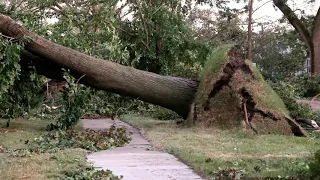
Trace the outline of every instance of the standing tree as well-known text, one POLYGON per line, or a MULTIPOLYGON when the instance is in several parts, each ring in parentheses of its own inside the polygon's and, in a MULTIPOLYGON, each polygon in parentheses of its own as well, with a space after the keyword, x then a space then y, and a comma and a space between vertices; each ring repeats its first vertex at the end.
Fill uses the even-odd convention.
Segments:
POLYGON ((276 81, 282 81, 286 79, 291 78, 296 74, 300 73, 305 71, 305 47, 303 41, 297 41, 299 35, 293 30, 289 30, 285 28, 274 26, 275 25, 270 23, 268 24, 264 24, 263 30, 259 31, 260 32, 254 34, 253 38, 255 42, 254 51, 254 57, 253 59, 259 68, 265 79, 276 81), (290 51, 287 50, 290 49, 290 51))
POLYGON ((253 7, 253 0, 249 0, 248 3, 248 15, 249 13, 248 18, 248 37, 247 44, 248 42, 247 53, 247 59, 252 60, 253 55, 252 54, 253 49, 252 44, 252 23, 253 7))
POLYGON ((313 26, 310 30, 304 23, 302 18, 299 19, 298 17, 292 9, 286 4, 286 0, 273 0, 273 3, 281 10, 284 15, 299 34, 301 38, 307 46, 309 54, 311 61, 311 71, 313 74, 320 75, 320 22, 320 7, 315 17, 313 19, 313 26))

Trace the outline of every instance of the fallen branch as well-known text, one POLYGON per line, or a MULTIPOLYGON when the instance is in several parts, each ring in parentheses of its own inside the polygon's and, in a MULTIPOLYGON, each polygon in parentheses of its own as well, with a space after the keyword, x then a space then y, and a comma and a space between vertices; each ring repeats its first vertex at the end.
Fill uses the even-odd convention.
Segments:
POLYGON ((320 129, 320 122, 317 122, 317 121, 310 119, 300 118, 296 120, 297 122, 306 124, 310 126, 315 129, 320 129))

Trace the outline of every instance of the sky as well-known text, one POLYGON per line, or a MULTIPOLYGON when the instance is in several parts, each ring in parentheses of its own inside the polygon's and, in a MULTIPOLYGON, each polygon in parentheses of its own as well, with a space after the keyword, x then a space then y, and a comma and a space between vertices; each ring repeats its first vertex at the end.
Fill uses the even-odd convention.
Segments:
MULTIPOLYGON (((273 7, 273 3, 272 0, 254 0, 253 9, 257 9, 254 13, 252 18, 256 21, 268 21, 268 22, 272 21, 277 22, 278 19, 282 17, 282 15, 281 11, 276 8, 273 7)), ((320 5, 320 0, 315 0, 315 2, 313 6, 303 4, 303 0, 289 0, 288 4, 290 8, 294 9, 292 10, 299 9, 303 9, 305 10, 307 14, 316 14, 317 11, 320 5)), ((243 7, 246 5, 243 3, 229 3, 230 7, 235 8, 243 7)), ((53 23, 57 21, 57 19, 48 19, 49 23, 53 23)), ((211 8, 207 6, 206 6, 202 6, 201 9, 211 8)))
MULTIPOLYGON (((253 15, 253 21, 258 22, 275 22, 274 24, 268 25, 271 26, 278 25, 279 20, 283 15, 281 11, 276 7, 273 6, 273 4, 272 0, 254 0, 253 7, 254 12, 253 15)), ((305 11, 306 14, 316 14, 318 9, 320 5, 320 0, 315 0, 315 1, 312 5, 304 3, 302 2, 305 0, 289 0, 288 2, 288 6, 293 10, 301 9, 305 11)), ((234 8, 240 8, 245 6, 247 4, 241 3, 231 3, 230 2, 229 7, 234 8)), ((262 27, 258 27, 255 25, 253 25, 253 31, 258 31, 262 27)), ((249 16, 246 14, 241 18, 244 20, 249 16)), ((246 26, 242 26, 241 28, 247 28, 246 26)), ((291 28, 293 27, 289 26, 287 27, 291 28)), ((205 8, 207 7, 202 7, 205 8)))
MULTIPOLYGON (((272 0, 254 0, 253 7, 254 10, 256 10, 253 15, 255 19, 265 18, 276 19, 280 18, 282 15, 281 11, 276 8, 273 7, 273 3, 272 0)), ((309 5, 302 2, 305 0, 289 0, 288 3, 289 7, 294 10, 297 9, 303 9, 309 14, 315 14, 317 11, 320 5, 320 0, 315 0, 315 2, 313 5, 309 5)), ((239 3, 231 2, 233 3, 229 3, 229 7, 234 8, 240 8, 244 7, 247 3, 239 3)), ((202 6, 201 9, 211 8, 209 6, 202 6)))
MULTIPOLYGON (((253 9, 255 9, 259 7, 264 4, 264 3, 269 1, 270 2, 266 4, 260 8, 253 14, 253 18, 256 19, 264 19, 266 18, 270 20, 274 19, 278 19, 282 17, 282 15, 281 11, 276 8, 277 10, 276 12, 275 7, 274 9, 273 5, 272 1, 267 0, 263 0, 260 2, 259 2, 256 0, 254 2, 253 9)), ((308 5, 304 5, 303 0, 292 0, 295 2, 293 3, 289 1, 288 3, 289 7, 293 9, 293 10, 298 9, 303 9, 305 10, 307 14, 315 14, 320 5, 320 0, 316 0, 316 1, 313 6, 308 5)), ((233 6, 240 6, 235 4, 234 4, 233 6)))

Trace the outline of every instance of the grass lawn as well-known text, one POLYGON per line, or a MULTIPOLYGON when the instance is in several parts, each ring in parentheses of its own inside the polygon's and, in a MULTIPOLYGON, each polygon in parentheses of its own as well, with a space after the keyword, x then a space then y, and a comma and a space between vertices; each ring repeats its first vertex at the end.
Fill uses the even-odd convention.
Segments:
POLYGON ((162 121, 146 117, 128 115, 124 115, 120 119, 141 129, 143 135, 152 143, 155 148, 172 153, 189 165, 197 172, 201 175, 209 179, 215 175, 219 170, 228 168, 241 169, 244 176, 251 177, 279 177, 294 176, 305 170, 313 152, 320 149, 320 139, 306 138, 289 136, 275 135, 255 135, 243 132, 222 130, 211 128, 206 129, 198 127, 187 128, 177 125, 172 121, 162 121))
MULTIPOLYGON (((50 153, 34 154, 30 157, 13 157, 6 153, 0 153, 0 180, 17 180, 21 179, 28 180, 26 179, 34 180, 57 179, 57 175, 62 173, 62 171, 67 170, 74 170, 79 167, 80 164, 85 164, 85 157, 86 151, 82 149, 64 149, 66 150, 61 150, 56 153, 50 153)), ((3 128, 7 121, 0 119, 0 148, 2 147, 10 149, 22 149, 28 147, 24 142, 27 140, 31 140, 42 135, 46 127, 49 122, 42 120, 14 120, 9 128, 3 128)))

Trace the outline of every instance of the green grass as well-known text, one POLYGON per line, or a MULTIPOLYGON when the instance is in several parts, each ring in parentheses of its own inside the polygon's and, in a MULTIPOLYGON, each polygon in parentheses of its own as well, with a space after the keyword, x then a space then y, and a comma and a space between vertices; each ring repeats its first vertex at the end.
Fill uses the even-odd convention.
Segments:
POLYGON ((213 88, 212 84, 213 84, 212 80, 216 79, 223 69, 223 68, 228 62, 228 53, 233 46, 234 45, 224 45, 214 50, 207 59, 203 67, 203 69, 199 75, 200 85, 199 83, 198 89, 196 95, 195 102, 201 104, 206 101, 209 95, 213 88))
MULTIPOLYGON (((33 180, 52 179, 57 179, 57 175, 66 170, 75 170, 81 164, 85 164, 85 150, 79 149, 65 149, 53 154, 48 153, 38 154, 34 154, 30 157, 11 157, 6 153, 0 153, 0 179, 10 180, 27 179, 33 180)), ((3 128, 6 122, 5 120, 0 119, 0 146, 11 149, 18 149, 27 148, 27 146, 24 142, 27 140, 31 140, 39 136, 44 132, 47 124, 51 122, 40 120, 14 120, 9 128, 3 128)))
POLYGON ((255 77, 262 87, 255 87, 258 85, 257 83, 252 85, 253 89, 250 89, 252 94, 254 95, 254 98, 257 103, 257 106, 264 109, 268 109, 272 110, 279 111, 283 114, 289 116, 289 112, 286 107, 284 103, 280 97, 271 87, 263 78, 262 75, 256 67, 254 67, 250 61, 246 61, 246 62, 253 71, 255 77))
POLYGON ((261 177, 292 176, 297 175, 300 171, 304 170, 311 154, 320 148, 320 140, 318 139, 277 135, 255 135, 235 130, 230 131, 211 128, 206 129, 198 127, 187 128, 178 126, 172 121, 161 121, 145 117, 128 115, 123 115, 121 119, 141 129, 144 136, 157 148, 172 153, 188 164, 200 174, 206 177, 210 177, 216 171, 220 168, 234 167, 244 169, 248 177, 261 177))
POLYGON ((216 75, 219 73, 220 73, 222 67, 228 62, 228 58, 227 54, 229 51, 233 46, 234 45, 227 44, 229 45, 224 45, 214 50, 210 55, 205 63, 202 71, 199 76, 199 80, 202 81, 209 76, 212 77, 218 76, 216 75))

